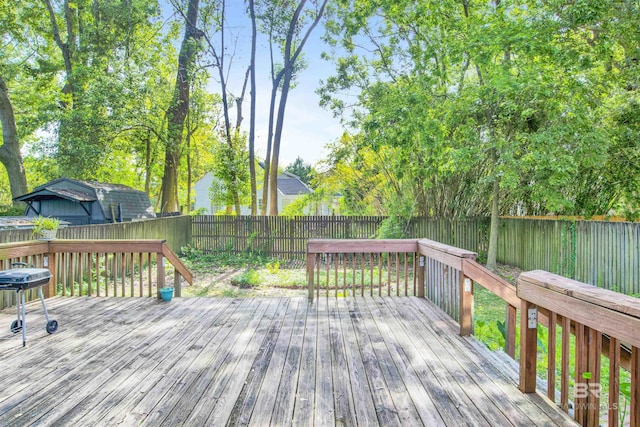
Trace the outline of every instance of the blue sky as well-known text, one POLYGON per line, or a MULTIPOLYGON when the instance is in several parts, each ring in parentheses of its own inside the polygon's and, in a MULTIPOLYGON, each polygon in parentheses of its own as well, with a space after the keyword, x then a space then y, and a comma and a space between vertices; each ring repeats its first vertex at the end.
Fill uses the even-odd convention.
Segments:
MULTIPOLYGON (((298 76, 296 87, 289 92, 280 153, 280 166, 292 163, 299 155, 306 163, 315 164, 326 155, 325 145, 336 140, 342 135, 343 129, 338 119, 319 106, 319 97, 315 92, 319 85, 321 79, 325 79, 333 73, 334 65, 320 58, 324 48, 321 37, 325 29, 318 25, 305 46, 305 59, 308 65, 298 76)), ((229 84, 232 93, 238 94, 250 59, 250 40, 251 32, 250 21, 245 14, 245 0, 227 0, 228 28, 227 39, 238 38, 229 84)), ((258 42, 257 57, 258 64, 256 77, 257 91, 256 142, 256 154, 263 159, 266 153, 267 131, 270 93, 271 87, 269 69, 268 45, 264 39, 258 42)), ((244 120, 243 126, 248 133, 250 101, 248 88, 243 109, 244 120)), ((165 15, 172 13, 172 8, 167 0, 161 0, 165 15)), ((218 82, 212 81, 209 88, 213 92, 219 92, 218 82)))

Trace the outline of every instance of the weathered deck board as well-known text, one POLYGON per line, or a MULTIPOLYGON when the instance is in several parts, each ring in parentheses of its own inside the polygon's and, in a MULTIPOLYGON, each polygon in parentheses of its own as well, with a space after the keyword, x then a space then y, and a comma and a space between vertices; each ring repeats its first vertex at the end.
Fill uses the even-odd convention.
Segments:
POLYGON ((48 302, 49 313, 61 323, 58 333, 49 336, 44 330, 44 317, 38 304, 28 305, 28 344, 22 349, 19 335, 10 335, 7 329, 15 314, 9 309, 0 314, 0 361, 0 425, 190 425, 460 425, 569 425, 572 421, 542 397, 521 394, 515 384, 512 370, 501 367, 503 361, 472 340, 457 335, 457 325, 437 308, 424 299, 387 297, 321 298, 310 305, 306 298, 242 299, 174 299, 170 304, 151 299, 95 298, 55 298, 48 302))

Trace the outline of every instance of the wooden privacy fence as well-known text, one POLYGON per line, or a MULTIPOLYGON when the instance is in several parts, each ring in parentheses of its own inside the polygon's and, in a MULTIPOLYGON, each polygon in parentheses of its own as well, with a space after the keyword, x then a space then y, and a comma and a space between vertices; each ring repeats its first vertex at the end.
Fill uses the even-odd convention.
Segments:
MULTIPOLYGON (((191 241, 191 216, 174 216, 141 221, 107 224, 101 224, 63 227, 58 230, 58 239, 86 240, 141 239, 153 239, 164 240, 171 250, 177 253, 181 247, 188 245, 191 241)), ((10 229, 8 230, 0 230, 0 243, 17 242, 25 242, 33 239, 31 229, 10 229)))
MULTIPOLYGON (((65 296, 157 296, 157 289, 165 287, 165 259, 174 266, 174 292, 178 298, 181 294, 181 277, 189 283, 193 281, 191 273, 163 240, 54 240, 52 241, 34 241, 0 244, 0 269, 9 269, 13 263, 22 262, 35 267, 48 268, 52 274, 50 282, 44 289, 46 298, 59 294, 65 296)), ((0 292, 0 309, 15 304, 15 292, 0 292)))
MULTIPOLYGON (((501 218, 497 258, 499 262, 518 267, 524 270, 542 269, 605 288, 628 294, 640 294, 640 223, 564 220, 550 220, 523 218, 501 218)), ((378 236, 379 228, 386 217, 311 216, 305 217, 198 216, 193 218, 192 245, 206 252, 215 251, 261 251, 268 255, 286 258, 304 258, 306 251, 306 244, 309 239, 371 239, 378 236)), ((420 217, 411 219, 405 230, 408 238, 426 238, 485 255, 488 249, 489 218, 453 219, 420 217)))
POLYGON ((640 223, 566 220, 547 220, 508 218, 502 218, 500 222, 500 232, 498 252, 498 261, 507 264, 517 266, 524 270, 544 270, 596 286, 629 294, 640 294, 640 223))
MULTIPOLYGON (((380 226, 387 217, 379 216, 297 216, 293 217, 273 216, 208 216, 193 217, 192 245, 207 252, 224 250, 233 252, 260 251, 272 256, 287 258, 303 258, 306 253, 306 247, 308 239, 373 239, 377 237, 380 226)), ((428 218, 413 218, 405 231, 411 236, 424 236, 458 246, 472 249, 483 248, 487 239, 483 237, 487 228, 486 220, 481 218, 460 220, 428 218)))

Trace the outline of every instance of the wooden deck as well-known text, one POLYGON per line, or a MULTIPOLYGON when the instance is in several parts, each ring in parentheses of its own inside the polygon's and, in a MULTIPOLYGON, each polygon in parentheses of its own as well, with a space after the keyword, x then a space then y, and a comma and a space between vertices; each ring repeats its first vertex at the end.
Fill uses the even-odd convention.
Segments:
POLYGON ((164 303, 148 298, 80 298, 55 298, 48 301, 49 314, 60 322, 58 333, 48 336, 44 329, 44 317, 39 303, 28 305, 26 349, 21 347, 20 335, 10 335, 9 326, 15 315, 10 309, 0 313, 0 425, 186 425, 191 426, 246 425, 404 425, 489 425, 574 425, 568 417, 539 395, 523 395, 516 387, 516 367, 504 357, 486 350, 472 338, 460 338, 457 325, 426 300, 411 297, 321 298, 309 305, 306 298, 224 299, 186 298, 164 303))

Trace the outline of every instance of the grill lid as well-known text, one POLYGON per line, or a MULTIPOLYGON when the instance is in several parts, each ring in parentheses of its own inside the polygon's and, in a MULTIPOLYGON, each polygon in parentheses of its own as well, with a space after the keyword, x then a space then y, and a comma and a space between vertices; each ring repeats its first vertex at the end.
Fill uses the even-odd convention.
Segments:
POLYGON ((24 284, 52 278, 49 270, 45 268, 16 268, 14 269, 0 271, 0 284, 24 284))

